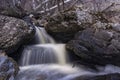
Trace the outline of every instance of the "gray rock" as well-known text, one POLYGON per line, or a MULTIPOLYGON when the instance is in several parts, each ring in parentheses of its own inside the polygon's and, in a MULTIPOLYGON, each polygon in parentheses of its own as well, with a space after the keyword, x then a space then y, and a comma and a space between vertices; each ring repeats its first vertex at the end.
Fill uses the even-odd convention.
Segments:
POLYGON ((27 25, 27 23, 22 20, 16 18, 4 16, 2 15, 0 15, 0 49, 4 50, 8 53, 11 53, 18 49, 19 46, 24 43, 29 41, 32 37, 34 34, 34 32, 32 28, 27 25))
POLYGON ((118 5, 120 2, 119 0, 82 0, 83 3, 79 4, 78 6, 79 8, 77 16, 78 18, 78 22, 81 23, 80 26, 83 25, 85 29, 81 30, 76 34, 74 39, 68 42, 67 47, 70 50, 78 56, 79 56, 79 60, 85 62, 89 64, 98 65, 112 64, 120 66, 119 61, 120 61, 119 56, 120 58, 120 34, 119 30, 120 24, 119 26, 120 20, 119 16, 120 10, 120 5, 118 5), (89 22, 89 26, 88 24, 89 22))
POLYGON ((47 32, 51 34, 55 39, 60 40, 63 42, 67 42, 68 41, 73 37, 75 33, 82 29, 83 29, 83 27, 79 25, 79 23, 77 19, 77 15, 76 11, 67 11, 67 12, 60 14, 56 14, 52 16, 49 18, 47 23, 45 27, 45 28, 47 31, 47 32))
POLYGON ((66 47, 70 50, 72 50, 78 57, 79 55, 79 60, 85 62, 89 64, 99 65, 112 64, 119 66, 120 66, 119 61, 120 61, 119 56, 120 58, 120 40, 119 38, 120 34, 112 29, 102 30, 104 29, 98 29, 97 31, 94 29, 93 29, 89 28, 91 29, 86 29, 80 32, 78 32, 73 40, 69 41, 66 47))

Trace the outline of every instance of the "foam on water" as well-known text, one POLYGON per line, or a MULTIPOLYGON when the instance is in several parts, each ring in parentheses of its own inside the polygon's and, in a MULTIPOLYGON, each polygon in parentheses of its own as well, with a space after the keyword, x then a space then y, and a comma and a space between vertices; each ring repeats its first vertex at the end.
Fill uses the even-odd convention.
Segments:
POLYGON ((66 55, 65 44, 40 44, 38 45, 33 45, 24 47, 24 49, 22 53, 22 56, 20 61, 20 65, 24 66, 29 65, 40 64, 51 63, 55 63, 62 64, 62 65, 66 64, 67 60, 66 55))
POLYGON ((50 64, 42 64, 44 65, 39 65, 25 66, 20 68, 20 71, 17 77, 16 76, 16 80, 37 80, 37 78, 45 77, 43 78, 46 78, 41 80, 58 80, 60 79, 63 80, 61 79, 69 75, 78 74, 81 72, 84 74, 90 73, 88 72, 83 72, 83 69, 80 70, 79 68, 73 68, 72 65, 69 65, 67 64, 63 66, 64 65, 50 64))
POLYGON ((95 72, 90 70, 90 72, 88 69, 81 67, 77 68, 79 67, 74 67, 73 69, 72 65, 67 64, 63 66, 64 65, 52 64, 41 64, 43 65, 39 65, 25 66, 20 68, 20 71, 15 80, 35 80, 43 78, 41 79, 44 80, 73 80, 77 77, 84 76, 90 76, 103 75, 113 73, 120 73, 120 68, 116 66, 111 65, 107 65, 104 67, 97 67, 101 70, 97 72, 95 72))

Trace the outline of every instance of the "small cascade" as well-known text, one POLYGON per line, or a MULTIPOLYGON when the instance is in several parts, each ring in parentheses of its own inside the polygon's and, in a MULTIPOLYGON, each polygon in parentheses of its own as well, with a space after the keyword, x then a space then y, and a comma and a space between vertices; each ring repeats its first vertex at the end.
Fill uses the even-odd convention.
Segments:
POLYGON ((55 64, 53 63, 60 64, 66 64, 67 60, 66 55, 65 44, 55 44, 55 42, 53 38, 47 34, 47 33, 44 28, 38 27, 34 27, 36 28, 36 32, 34 41, 37 43, 33 45, 30 45, 24 46, 24 48, 22 52, 22 55, 20 60, 20 64, 21 66, 25 66, 39 64, 51 64, 49 63, 55 64))
POLYGON ((34 42, 37 44, 41 44, 52 43, 52 44, 55 43, 54 39, 50 36, 48 35, 44 28, 40 27, 36 27, 38 26, 35 27, 36 31, 34 42))
POLYGON ((20 64, 21 66, 25 66, 29 65, 38 64, 53 63, 64 64, 66 63, 65 56, 66 56, 65 53, 66 53, 65 49, 65 45, 63 44, 37 44, 39 45, 26 46, 23 51, 22 54, 23 54, 21 59, 20 64))

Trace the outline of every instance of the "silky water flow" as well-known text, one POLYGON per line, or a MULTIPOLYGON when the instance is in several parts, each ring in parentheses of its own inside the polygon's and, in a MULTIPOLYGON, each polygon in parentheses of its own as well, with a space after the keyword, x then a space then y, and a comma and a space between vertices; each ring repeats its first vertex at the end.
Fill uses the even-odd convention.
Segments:
POLYGON ((112 65, 108 65, 104 67, 98 67, 99 71, 100 72, 96 72, 90 71, 87 69, 79 66, 79 68, 77 67, 71 67, 73 66, 68 63, 69 62, 69 58, 67 57, 67 53, 65 48, 65 44, 60 44, 56 43, 52 37, 48 35, 44 28, 39 27, 35 27, 36 29, 35 40, 34 38, 35 43, 33 45, 29 45, 25 46, 24 47, 20 61, 20 69, 19 73, 16 78, 15 80, 75 80, 76 77, 79 77, 85 75, 100 75, 112 73, 120 73, 120 68, 112 65))

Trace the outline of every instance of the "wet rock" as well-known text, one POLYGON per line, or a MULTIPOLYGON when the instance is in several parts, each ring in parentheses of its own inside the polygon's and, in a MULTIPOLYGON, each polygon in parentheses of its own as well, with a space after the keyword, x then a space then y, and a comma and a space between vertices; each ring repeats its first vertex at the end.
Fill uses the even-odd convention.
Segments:
POLYGON ((16 63, 13 59, 6 56, 0 56, 0 80, 14 80, 14 79, 17 74, 19 70, 19 68, 16 63))
POLYGON ((113 73, 111 74, 100 75, 94 76, 81 76, 74 79, 71 80, 119 80, 120 78, 120 74, 118 73, 113 73))
POLYGON ((120 66, 119 61, 120 61, 119 56, 120 58, 120 37, 119 39, 120 33, 115 31, 112 29, 105 29, 107 30, 100 29, 94 30, 96 29, 87 28, 89 29, 86 29, 82 31, 78 32, 73 40, 69 41, 66 47, 70 50, 74 52, 78 57, 79 55, 79 60, 82 60, 89 64, 99 65, 112 64, 120 66))
POLYGON ((0 15, 0 49, 4 50, 8 53, 11 53, 17 50, 20 45, 24 43, 29 41, 32 37, 34 34, 34 32, 32 28, 27 25, 27 23, 22 20, 16 18, 4 16, 2 15, 0 15))

